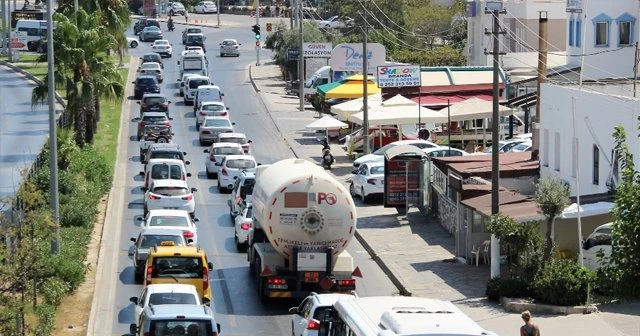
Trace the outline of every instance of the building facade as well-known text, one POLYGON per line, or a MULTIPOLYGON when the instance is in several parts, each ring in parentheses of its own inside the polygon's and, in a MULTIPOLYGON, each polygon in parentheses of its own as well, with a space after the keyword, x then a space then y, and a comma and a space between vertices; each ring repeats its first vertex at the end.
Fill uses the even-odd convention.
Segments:
POLYGON ((583 0, 576 1, 577 9, 583 13, 568 13, 566 33, 568 37, 567 41, 568 63, 574 65, 582 65, 582 59, 581 55, 585 55, 584 59, 583 76, 584 80, 594 80, 608 78, 633 78, 633 64, 635 52, 634 46, 639 37, 637 22, 640 10, 638 0, 609 1, 605 0, 583 0))
MULTIPOLYGON (((566 5, 566 0, 506 0, 503 5, 507 12, 500 15, 501 26, 506 34, 501 36, 500 49, 508 54, 501 56, 501 67, 507 70, 537 67, 539 39, 538 34, 540 12, 546 12, 548 20, 548 67, 566 65, 567 28, 566 30, 567 15, 565 11, 566 5)), ((492 55, 485 55, 485 51, 492 51, 493 46, 492 35, 485 35, 485 29, 491 32, 493 25, 492 20, 493 16, 484 12, 486 2, 483 0, 467 0, 467 46, 465 51, 469 65, 478 66, 492 65, 492 55)))

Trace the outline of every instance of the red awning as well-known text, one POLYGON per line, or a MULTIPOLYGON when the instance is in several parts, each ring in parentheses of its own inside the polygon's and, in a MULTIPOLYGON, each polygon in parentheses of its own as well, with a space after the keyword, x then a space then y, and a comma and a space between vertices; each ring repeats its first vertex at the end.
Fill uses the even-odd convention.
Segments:
MULTIPOLYGON (((447 103, 453 104, 461 102, 471 98, 477 98, 488 101, 492 101, 494 96, 487 94, 470 94, 468 95, 424 95, 421 97, 416 97, 412 98, 413 101, 427 107, 440 106, 447 106, 447 103)), ((506 102, 506 100, 502 99, 499 101, 502 103, 506 102)))

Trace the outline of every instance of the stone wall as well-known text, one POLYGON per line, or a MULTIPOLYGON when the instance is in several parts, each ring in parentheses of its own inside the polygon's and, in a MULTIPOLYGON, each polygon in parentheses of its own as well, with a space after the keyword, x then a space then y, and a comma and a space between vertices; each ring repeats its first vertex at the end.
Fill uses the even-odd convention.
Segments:
POLYGON ((438 200, 438 217, 442 226, 447 230, 450 234, 455 235, 457 227, 458 213, 456 204, 451 201, 450 199, 443 195, 439 195, 438 200))

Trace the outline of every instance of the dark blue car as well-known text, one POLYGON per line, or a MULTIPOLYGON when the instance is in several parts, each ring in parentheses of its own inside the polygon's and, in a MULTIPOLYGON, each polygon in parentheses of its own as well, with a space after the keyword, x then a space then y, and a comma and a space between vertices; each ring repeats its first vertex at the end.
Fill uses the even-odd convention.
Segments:
POLYGON ((145 93, 160 93, 160 87, 157 80, 156 76, 146 75, 142 75, 137 77, 136 81, 132 82, 135 86, 134 87, 134 99, 141 99, 145 93))

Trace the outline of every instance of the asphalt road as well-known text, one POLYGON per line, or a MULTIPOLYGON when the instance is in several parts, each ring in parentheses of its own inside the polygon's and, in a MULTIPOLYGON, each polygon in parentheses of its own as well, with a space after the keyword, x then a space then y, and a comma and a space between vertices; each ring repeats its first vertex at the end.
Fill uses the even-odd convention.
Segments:
POLYGON ((0 198, 14 194, 22 180, 21 171, 30 166, 40 152, 48 137, 48 110, 45 104, 31 108, 31 94, 35 84, 23 77, 18 75, 6 67, 0 66, 0 97, 4 97, 0 101, 0 198))
MULTIPOLYGON (((176 64, 180 51, 184 48, 181 44, 180 35, 184 26, 177 26, 176 32, 164 33, 174 46, 174 58, 165 59, 165 81, 162 85, 162 93, 167 94, 172 102, 171 113, 173 119, 174 140, 188 153, 187 158, 191 163, 187 168, 192 175, 189 181, 190 186, 197 188, 196 216, 200 218, 198 225, 199 244, 204 247, 215 268, 211 281, 217 317, 224 335, 288 335, 291 331, 291 317, 287 312, 288 308, 299 303, 294 301, 277 302, 264 305, 259 301, 254 280, 249 276, 246 255, 236 251, 233 236, 233 225, 228 215, 227 194, 219 194, 214 180, 208 180, 204 171, 204 147, 199 147, 192 106, 184 106, 177 90, 176 80, 178 75, 176 64)), ((294 156, 281 138, 249 81, 247 69, 250 63, 255 63, 254 40, 249 28, 235 28, 223 29, 205 28, 210 74, 215 84, 220 86, 225 94, 224 100, 230 108, 231 118, 236 124, 236 130, 247 134, 253 142, 253 152, 258 162, 266 164, 294 156), (237 38, 242 45, 240 57, 219 58, 217 44, 224 38, 237 38)), ((142 214, 141 177, 137 176, 142 169, 138 155, 139 145, 134 138, 136 123, 129 121, 138 114, 139 106, 130 99, 122 116, 127 120, 128 140, 120 144, 126 152, 126 178, 121 189, 115 188, 122 194, 112 197, 125 203, 114 205, 124 208, 116 219, 118 227, 106 235, 113 234, 116 241, 103 243, 116 245, 109 247, 120 253, 111 260, 118 265, 105 265, 103 277, 104 288, 97 287, 95 308, 99 313, 99 319, 113 322, 99 323, 110 331, 101 329, 105 335, 127 335, 129 324, 133 322, 133 305, 128 301, 129 297, 138 295, 143 286, 134 283, 130 238, 137 235, 140 226, 134 218, 142 214), (111 283, 116 285, 110 290, 111 283)), ((355 258, 354 262, 362 271, 364 280, 358 280, 357 286, 359 295, 363 296, 395 294, 396 289, 355 238, 348 249, 355 258)), ((137 49, 129 50, 133 58, 150 51, 150 43, 141 43, 137 49)), ((263 61, 270 57, 270 53, 262 49, 261 54, 263 61)))

